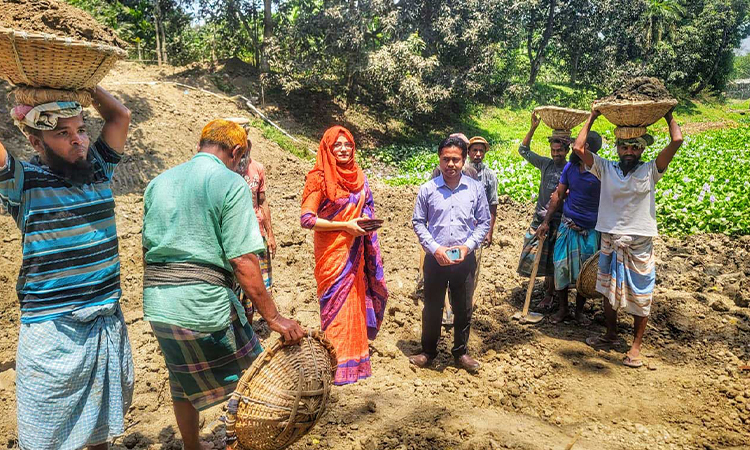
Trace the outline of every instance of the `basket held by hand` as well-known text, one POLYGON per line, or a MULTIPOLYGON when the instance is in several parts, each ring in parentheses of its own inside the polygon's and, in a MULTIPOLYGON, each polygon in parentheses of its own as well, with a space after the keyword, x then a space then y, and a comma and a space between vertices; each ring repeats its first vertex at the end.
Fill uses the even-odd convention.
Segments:
POLYGON ((125 57, 127 52, 117 47, 87 42, 70 38, 60 38, 51 34, 31 33, 4 28, 0 28, 0 76, 12 84, 68 90, 94 89, 111 69, 116 61, 125 57))
POLYGON ((576 289, 578 293, 587 298, 595 298, 602 297, 600 293, 596 291, 596 287, 598 271, 598 263, 600 254, 600 250, 592 256, 586 260, 582 266, 576 282, 576 289))
POLYGON ((590 113, 581 110, 551 106, 543 106, 541 107, 537 107, 534 111, 539 115, 541 119, 546 125, 554 130, 570 130, 584 122, 590 113))
POLYGON ((288 447, 309 432, 325 412, 337 364, 335 350, 321 332, 314 332, 304 338, 298 345, 284 346, 280 340, 258 357, 242 377, 228 404, 226 420, 228 448, 250 450, 278 450, 288 447))
POLYGON ((619 127, 630 127, 634 128, 647 127, 655 123, 674 107, 678 102, 674 99, 651 101, 615 102, 598 102, 594 103, 593 108, 598 111, 607 118, 610 122, 619 127))

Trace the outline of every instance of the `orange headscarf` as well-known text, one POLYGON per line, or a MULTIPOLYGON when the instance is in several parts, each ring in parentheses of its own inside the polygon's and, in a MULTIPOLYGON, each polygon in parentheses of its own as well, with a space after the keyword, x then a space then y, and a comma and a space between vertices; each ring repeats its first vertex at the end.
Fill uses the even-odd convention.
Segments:
POLYGON ((364 174, 361 168, 357 165, 354 157, 356 149, 353 136, 350 131, 343 127, 337 125, 326 130, 320 143, 315 166, 307 175, 304 196, 306 198, 311 191, 322 190, 325 197, 332 201, 347 196, 351 193, 359 192, 364 186, 364 174), (338 164, 332 148, 341 133, 353 144, 351 160, 345 164, 338 164))

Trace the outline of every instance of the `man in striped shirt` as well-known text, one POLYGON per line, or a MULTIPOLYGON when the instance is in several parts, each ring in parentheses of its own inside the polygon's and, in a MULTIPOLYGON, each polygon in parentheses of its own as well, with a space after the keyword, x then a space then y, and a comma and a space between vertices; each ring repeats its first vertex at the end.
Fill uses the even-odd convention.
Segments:
POLYGON ((105 121, 99 139, 91 144, 84 125, 81 104, 74 102, 56 102, 39 105, 17 105, 12 112, 13 119, 38 154, 28 162, 18 161, 0 144, 0 202, 15 220, 22 235, 23 258, 17 284, 21 313, 17 358, 17 409, 19 445, 23 449, 105 449, 112 438, 124 433, 124 415, 129 408, 133 386, 133 367, 130 346, 119 302, 121 294, 118 243, 115 221, 115 203, 109 182, 123 151, 130 122, 130 111, 102 88, 92 91, 93 106, 105 121))

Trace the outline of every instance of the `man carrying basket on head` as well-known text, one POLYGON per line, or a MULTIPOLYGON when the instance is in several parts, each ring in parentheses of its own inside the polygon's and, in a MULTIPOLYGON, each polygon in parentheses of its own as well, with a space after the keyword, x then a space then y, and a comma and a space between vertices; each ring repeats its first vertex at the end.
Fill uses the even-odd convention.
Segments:
POLYGON ((175 415, 186 450, 199 450, 199 411, 226 400, 234 390, 242 373, 263 350, 248 320, 254 305, 272 330, 280 333, 287 343, 297 343, 305 333, 299 324, 282 316, 278 311, 264 284, 258 259, 265 249, 253 207, 250 188, 240 174, 245 172, 249 154, 247 135, 240 125, 226 120, 214 120, 203 128, 197 154, 189 161, 162 173, 149 183, 144 195, 144 215, 142 235, 145 268, 144 281, 144 319, 150 322, 167 365, 175 415), (234 292, 235 278, 246 295, 246 303, 241 305, 234 292))
POLYGON ((569 151, 571 139, 569 130, 555 130, 549 139, 551 158, 534 153, 530 148, 532 138, 541 120, 536 111, 531 114, 531 127, 518 149, 520 155, 535 167, 541 171, 541 177, 537 200, 533 219, 524 237, 524 247, 518 265, 517 271, 520 275, 530 277, 537 252, 541 252, 541 257, 537 274, 545 277, 545 299, 538 305, 543 309, 549 308, 553 302, 554 286, 554 270, 553 255, 558 226, 561 220, 562 213, 558 211, 552 215, 550 225, 551 231, 540 247, 536 233, 537 229, 545 219, 549 202, 558 185, 563 170, 567 162, 566 157, 569 151))
POLYGON ((15 220, 22 234, 23 258, 17 285, 21 316, 16 365, 17 377, 16 392, 19 447, 28 450, 51 449, 105 449, 109 440, 124 433, 124 416, 130 405, 134 382, 131 350, 119 301, 121 295, 118 241, 115 223, 115 206, 110 181, 123 152, 130 122, 130 111, 101 87, 92 92, 93 106, 105 121, 99 138, 92 144, 86 132, 80 102, 53 102, 35 106, 21 104, 13 108, 12 117, 38 155, 27 162, 18 161, 0 145, 0 202, 15 220))
POLYGON ((586 139, 593 123, 600 114, 597 110, 592 110, 590 116, 577 137, 573 148, 588 170, 602 181, 596 230, 601 233, 601 250, 596 290, 604 295, 604 310, 607 331, 605 335, 587 338, 586 343, 594 347, 609 347, 617 343, 617 309, 622 308, 634 317, 634 337, 632 345, 622 362, 628 367, 639 367, 643 365, 640 355, 641 345, 651 306, 655 281, 655 260, 653 248, 653 237, 657 235, 655 196, 655 184, 660 180, 683 141, 681 131, 670 110, 664 117, 669 127, 670 143, 657 155, 656 159, 645 163, 641 159, 645 147, 653 143, 653 138, 647 134, 631 139, 616 139, 617 150, 620 161, 608 161, 586 149, 586 139))

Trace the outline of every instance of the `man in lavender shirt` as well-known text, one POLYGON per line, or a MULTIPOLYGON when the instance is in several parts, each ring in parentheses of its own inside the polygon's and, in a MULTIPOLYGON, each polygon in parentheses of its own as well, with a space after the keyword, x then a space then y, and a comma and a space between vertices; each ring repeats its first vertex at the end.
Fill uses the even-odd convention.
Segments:
POLYGON ((471 372, 478 371, 480 364, 468 355, 467 348, 472 311, 472 301, 476 263, 474 252, 482 243, 489 230, 490 216, 484 188, 480 183, 462 174, 462 169, 467 157, 467 145, 462 139, 451 136, 442 141, 438 148, 441 175, 421 185, 411 222, 421 244, 427 253, 424 263, 424 304, 422 316, 422 352, 409 358, 411 363, 421 368, 427 367, 437 355, 437 346, 440 336, 445 294, 449 286, 451 291, 451 304, 454 316, 454 343, 452 352, 457 365, 471 372))

